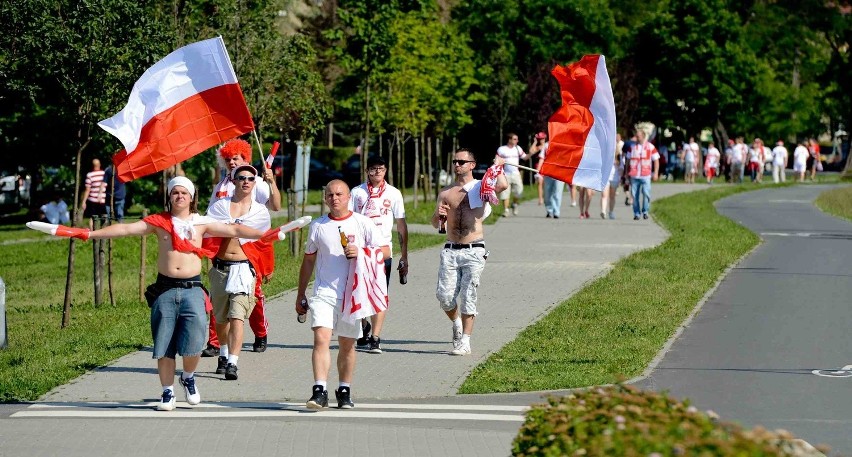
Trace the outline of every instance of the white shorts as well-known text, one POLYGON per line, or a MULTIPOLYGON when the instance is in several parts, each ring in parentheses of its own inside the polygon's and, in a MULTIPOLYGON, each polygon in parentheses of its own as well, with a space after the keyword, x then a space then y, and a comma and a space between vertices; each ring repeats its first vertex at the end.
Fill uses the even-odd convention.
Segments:
POLYGON ((505 174, 508 183, 508 187, 503 191, 498 194, 498 199, 502 200, 506 200, 510 197, 510 193, 517 197, 521 196, 523 192, 523 184, 520 172, 517 173, 505 174))
POLYGON ((347 320, 342 318, 342 299, 338 299, 326 296, 319 295, 308 298, 311 318, 311 328, 322 327, 332 329, 337 336, 356 339, 360 337, 362 332, 360 319, 356 320, 354 324, 350 324, 347 320))
POLYGON ((806 171, 806 163, 804 162, 800 162, 796 161, 793 168, 795 173, 796 172, 802 172, 806 171))

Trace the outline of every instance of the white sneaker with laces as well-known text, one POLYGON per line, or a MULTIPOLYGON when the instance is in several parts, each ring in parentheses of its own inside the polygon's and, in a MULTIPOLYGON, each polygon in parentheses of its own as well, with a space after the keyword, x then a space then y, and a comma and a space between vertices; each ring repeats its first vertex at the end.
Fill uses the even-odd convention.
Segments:
POLYGON ((458 356, 471 355, 471 347, 469 341, 467 343, 460 341, 459 342, 458 346, 454 346, 454 349, 450 353, 450 355, 458 356))
POLYGON ((157 406, 157 411, 172 411, 175 407, 175 397, 172 389, 165 389, 162 394, 161 399, 157 406))
POLYGON ((201 397, 195 382, 195 375, 187 379, 180 378, 179 382, 183 387, 185 392, 186 398, 187 403, 191 405, 198 405, 201 401, 201 397))

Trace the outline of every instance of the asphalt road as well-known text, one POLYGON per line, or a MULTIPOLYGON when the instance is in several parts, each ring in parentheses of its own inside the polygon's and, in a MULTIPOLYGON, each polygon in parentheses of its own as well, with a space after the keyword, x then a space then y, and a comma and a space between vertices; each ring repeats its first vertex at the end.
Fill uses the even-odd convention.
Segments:
POLYGON ((759 424, 770 429, 783 428, 813 444, 825 443, 832 447, 832 454, 852 455, 852 333, 848 330, 852 317, 852 223, 821 213, 811 202, 828 186, 799 186, 742 193, 717 202, 718 211, 760 235, 763 242, 729 272, 647 379, 637 383, 641 387, 668 391, 677 398, 689 398, 698 408, 714 410, 724 419, 750 426, 759 424))

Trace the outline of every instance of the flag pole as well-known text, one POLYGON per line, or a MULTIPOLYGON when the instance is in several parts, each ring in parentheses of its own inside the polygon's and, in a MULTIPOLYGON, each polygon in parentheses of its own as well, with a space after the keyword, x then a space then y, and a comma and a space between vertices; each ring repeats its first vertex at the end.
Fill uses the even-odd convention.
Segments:
POLYGON ((263 163, 263 167, 266 167, 266 160, 264 156, 263 151, 262 145, 259 139, 256 129, 252 129, 253 136, 258 146, 260 152, 261 160, 263 163))
POLYGON ((540 171, 533 168, 521 165, 509 164, 507 163, 506 165, 514 166, 515 167, 529 171, 536 173, 537 173, 540 171))

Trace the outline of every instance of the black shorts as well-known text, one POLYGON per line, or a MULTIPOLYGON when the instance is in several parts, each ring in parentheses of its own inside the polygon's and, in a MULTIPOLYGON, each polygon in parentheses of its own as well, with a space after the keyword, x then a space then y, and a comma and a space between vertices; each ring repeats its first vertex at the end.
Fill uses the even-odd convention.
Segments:
POLYGON ((87 201, 86 203, 86 207, 83 214, 84 217, 102 216, 106 216, 106 206, 105 204, 87 201))
POLYGON ((806 161, 806 169, 807 171, 811 171, 814 165, 815 159, 814 157, 809 155, 806 161))

